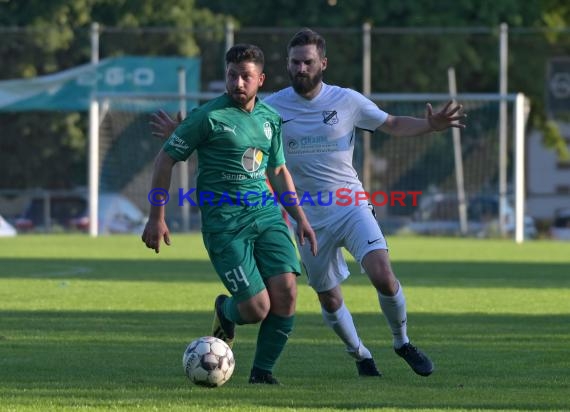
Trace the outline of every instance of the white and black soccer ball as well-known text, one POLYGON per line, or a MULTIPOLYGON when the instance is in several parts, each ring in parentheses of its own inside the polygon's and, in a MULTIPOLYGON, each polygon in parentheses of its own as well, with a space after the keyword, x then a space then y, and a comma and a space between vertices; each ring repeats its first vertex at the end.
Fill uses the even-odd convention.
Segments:
POLYGON ((231 349, 224 341, 214 337, 208 336, 196 339, 189 344, 184 353, 182 361, 184 370, 187 377, 196 385, 210 387, 217 387, 222 385, 229 380, 233 373, 235 365, 235 361, 233 353, 231 349))

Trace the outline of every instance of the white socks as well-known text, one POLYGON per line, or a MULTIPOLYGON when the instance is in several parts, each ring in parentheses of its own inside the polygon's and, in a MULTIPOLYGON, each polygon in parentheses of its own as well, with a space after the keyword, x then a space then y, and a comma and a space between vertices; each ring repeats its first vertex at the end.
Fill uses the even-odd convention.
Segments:
POLYGON ((372 358, 372 356, 368 349, 363 345, 358 335, 351 315, 348 309, 343 302, 341 307, 335 313, 330 313, 321 308, 323 317, 326 324, 334 330, 334 331, 346 345, 347 352, 353 357, 359 361, 368 358, 372 358))
POLYGON ((394 348, 399 348, 410 341, 407 335, 407 325, 406 302, 401 285, 399 285, 398 292, 393 296, 386 296, 378 292, 380 306, 389 326, 392 331, 394 348))
MULTIPOLYGON (((341 307, 335 313, 330 313, 321 308, 323 317, 326 324, 331 327, 345 344, 348 353, 357 360, 372 358, 370 351, 365 347, 359 337, 351 315, 348 309, 343 302, 341 307)), ((382 311, 392 332, 394 348, 399 348, 410 341, 407 335, 407 323, 406 302, 401 285, 399 285, 398 292, 393 296, 387 296, 378 292, 379 303, 382 311)))

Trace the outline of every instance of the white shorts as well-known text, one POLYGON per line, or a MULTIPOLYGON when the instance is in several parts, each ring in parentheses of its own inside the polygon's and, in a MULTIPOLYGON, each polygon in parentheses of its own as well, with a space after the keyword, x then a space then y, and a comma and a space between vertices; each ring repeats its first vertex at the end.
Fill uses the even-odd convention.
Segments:
POLYGON ((330 290, 343 282, 350 274, 342 252, 342 247, 346 248, 360 265, 365 255, 371 251, 380 249, 387 250, 387 243, 370 206, 365 205, 351 207, 351 210, 332 224, 315 230, 318 243, 318 253, 316 257, 311 254, 309 241, 306 241, 304 246, 297 244, 308 278, 309 285, 317 292, 324 292, 330 290))

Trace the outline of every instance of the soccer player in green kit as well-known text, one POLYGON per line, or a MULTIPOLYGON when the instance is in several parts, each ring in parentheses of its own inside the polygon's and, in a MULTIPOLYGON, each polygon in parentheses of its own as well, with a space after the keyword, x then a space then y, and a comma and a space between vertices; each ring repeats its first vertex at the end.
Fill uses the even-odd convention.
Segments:
MULTIPOLYGON (((196 109, 173 131, 156 158, 152 182, 152 191, 161 190, 165 193, 169 189, 173 164, 188 158, 195 149, 198 154, 198 175, 196 197, 201 208, 203 241, 215 269, 231 296, 221 295, 216 298, 213 334, 232 345, 236 325, 261 322, 258 334, 256 351, 249 383, 278 384, 272 372, 293 328, 296 298, 296 278, 301 272, 295 248, 275 199, 279 197, 288 212, 297 223, 297 234, 301 243, 310 242, 313 254, 317 253, 316 237, 295 197, 296 190, 286 166, 282 148, 281 121, 279 114, 258 99, 257 94, 265 79, 263 53, 257 46, 241 44, 232 47, 226 54, 226 93, 196 109), (277 194, 272 196, 266 183, 266 175, 277 194), (284 198, 284 193, 291 193, 292 198, 284 198)), ((147 247, 159 252, 161 240, 170 246, 170 235, 165 220, 166 195, 158 194, 154 199, 142 238, 147 247)))

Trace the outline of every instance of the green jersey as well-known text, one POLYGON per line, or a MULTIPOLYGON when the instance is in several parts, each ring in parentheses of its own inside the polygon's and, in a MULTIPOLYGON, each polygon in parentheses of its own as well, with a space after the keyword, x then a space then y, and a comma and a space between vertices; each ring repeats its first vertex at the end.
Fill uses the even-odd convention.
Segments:
MULTIPOLYGON (((285 163, 282 146, 280 115, 269 106, 257 99, 252 113, 244 111, 226 93, 193 110, 188 116, 176 129, 163 146, 164 151, 177 161, 185 161, 195 149, 198 155, 198 174, 195 201, 202 211, 202 231, 207 232, 231 231, 255 221, 257 216, 274 213, 280 217, 280 211, 266 183, 266 168, 279 166, 285 163)), ((190 188, 181 188, 186 194, 190 188)))

